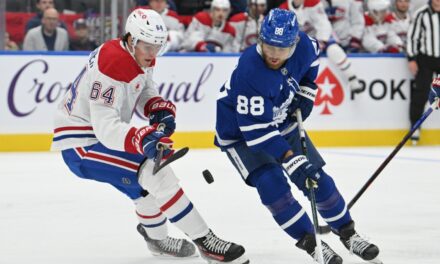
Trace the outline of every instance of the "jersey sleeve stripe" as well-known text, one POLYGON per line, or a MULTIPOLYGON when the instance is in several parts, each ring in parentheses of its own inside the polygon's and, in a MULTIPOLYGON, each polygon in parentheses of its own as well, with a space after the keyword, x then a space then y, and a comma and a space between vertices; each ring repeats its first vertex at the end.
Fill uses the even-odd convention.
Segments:
POLYGON ((259 144, 273 137, 280 135, 279 131, 273 131, 271 132, 253 140, 247 141, 247 145, 250 146, 254 146, 259 144))
POLYGON ((314 67, 319 66, 320 62, 319 59, 316 59, 310 66, 310 67, 314 67))
POLYGON ((263 129, 268 127, 272 125, 274 123, 272 122, 268 122, 270 123, 256 124, 255 124, 247 126, 240 126, 240 130, 243 132, 250 131, 257 129, 263 129))
POLYGON ((216 137, 217 142, 222 146, 227 146, 235 143, 239 141, 237 140, 227 140, 223 139, 218 136, 217 131, 215 137, 216 135, 216 137))

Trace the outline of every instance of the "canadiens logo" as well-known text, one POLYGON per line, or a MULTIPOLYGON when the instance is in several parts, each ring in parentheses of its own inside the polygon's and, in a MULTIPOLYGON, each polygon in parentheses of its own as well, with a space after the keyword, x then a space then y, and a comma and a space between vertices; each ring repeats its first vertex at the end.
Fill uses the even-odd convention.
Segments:
POLYGON ((321 114, 326 115, 332 114, 331 110, 331 106, 338 106, 343 102, 344 98, 344 94, 342 85, 336 77, 327 66, 319 75, 315 82, 318 86, 318 91, 315 102, 315 106, 323 105, 324 107, 322 109, 321 114))

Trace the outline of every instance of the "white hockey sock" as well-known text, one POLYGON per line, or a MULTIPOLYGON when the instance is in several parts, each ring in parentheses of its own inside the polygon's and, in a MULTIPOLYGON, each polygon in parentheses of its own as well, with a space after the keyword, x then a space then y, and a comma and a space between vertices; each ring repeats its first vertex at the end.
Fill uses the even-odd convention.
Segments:
POLYGON ((175 186, 167 191, 162 193, 161 197, 157 197, 156 201, 160 206, 160 210, 168 217, 169 221, 176 225, 179 229, 189 236, 193 240, 202 237, 208 234, 209 230, 207 225, 204 220, 180 187, 179 185, 175 185, 175 186))
POLYGON ((166 217, 160 210, 156 204, 154 197, 152 195, 148 195, 145 197, 141 197, 135 201, 136 209, 136 213, 139 221, 142 225, 146 231, 149 237, 156 240, 161 240, 166 238, 168 234, 168 230, 166 221, 167 221, 166 217))

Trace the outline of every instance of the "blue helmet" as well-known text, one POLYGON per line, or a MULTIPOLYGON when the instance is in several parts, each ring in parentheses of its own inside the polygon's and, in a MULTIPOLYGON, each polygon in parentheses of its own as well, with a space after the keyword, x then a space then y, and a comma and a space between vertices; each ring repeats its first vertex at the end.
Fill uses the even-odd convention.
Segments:
POLYGON ((298 21, 296 15, 291 11, 275 8, 270 11, 268 15, 264 19, 262 25, 261 25, 259 37, 261 41, 265 43, 270 45, 284 48, 294 46, 296 42, 299 31, 298 21))

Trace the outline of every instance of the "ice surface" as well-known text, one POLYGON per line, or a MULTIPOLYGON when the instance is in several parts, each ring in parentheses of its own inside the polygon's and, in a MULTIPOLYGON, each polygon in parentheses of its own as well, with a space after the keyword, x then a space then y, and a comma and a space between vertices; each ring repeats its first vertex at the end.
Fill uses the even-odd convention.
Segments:
MULTIPOLYGON (((137 223, 132 202, 109 185, 76 178, 65 166, 59 153, 2 153, 0 160, 0 264, 170 264, 206 263, 200 258, 181 261, 154 258, 149 252, 144 242, 135 229, 137 223)), ((440 147, 404 147, 361 198, 351 211, 360 233, 365 234, 381 248, 381 258, 385 264, 409 264, 440 264, 440 147)), ((255 190, 245 185, 224 154, 217 150, 190 150, 187 156, 176 162, 173 166, 186 192, 214 231, 223 238, 241 243, 245 246, 252 263, 272 264, 291 263, 312 263, 309 257, 294 246, 295 242, 278 227, 267 210, 260 205, 259 198, 255 190), (209 185, 202 178, 203 169, 210 169, 216 181, 209 185)), ((342 194, 349 201, 383 161, 393 148, 321 148, 321 153, 327 162, 326 171, 333 176, 342 194)), ((355 256, 351 256, 334 235, 322 236, 344 259, 344 263, 365 263, 355 256)), ((294 194, 308 211, 310 205, 296 190, 294 194)), ((170 224, 170 234, 182 237, 182 233, 170 224)))

